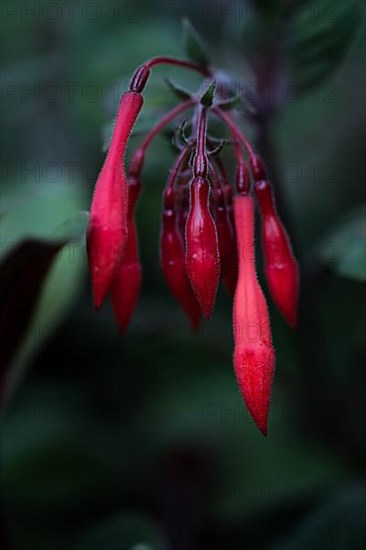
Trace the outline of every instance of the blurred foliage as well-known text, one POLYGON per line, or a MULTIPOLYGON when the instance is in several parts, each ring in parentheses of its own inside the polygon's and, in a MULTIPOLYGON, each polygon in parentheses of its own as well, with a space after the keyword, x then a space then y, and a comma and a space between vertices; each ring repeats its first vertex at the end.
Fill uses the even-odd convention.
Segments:
MULTIPOLYGON (((3 412, 1 461, 4 508, 11 534, 20 550, 151 549, 333 548, 358 550, 364 547, 364 412, 365 354, 364 327, 365 232, 360 205, 364 200, 365 90, 364 7, 362 2, 298 1, 299 15, 292 11, 293 2, 225 2, 209 3, 144 1, 95 3, 100 11, 86 11, 88 2, 79 2, 72 18, 64 5, 54 22, 46 2, 27 0, 27 10, 40 10, 38 15, 7 12, 2 21, 3 82, 2 185, 1 213, 2 261, 31 239, 39 241, 69 240, 44 280, 13 367, 23 378, 3 412), (148 152, 138 218, 144 281, 137 311, 127 335, 119 337, 109 306, 96 315, 92 309, 82 236, 85 214, 96 178, 105 150, 119 101, 133 70, 146 58, 160 54, 185 56, 181 17, 188 16, 206 44, 214 65, 223 67, 229 80, 237 70, 246 102, 255 71, 276 54, 287 56, 272 75, 276 93, 271 96, 272 119, 266 130, 273 156, 263 153, 272 173, 277 175, 279 208, 285 215, 301 266, 302 288, 299 329, 292 334, 270 303, 277 367, 268 439, 259 436, 241 401, 232 367, 231 302, 221 289, 215 314, 200 335, 192 335, 178 306, 165 288, 159 268, 158 241, 162 190, 173 156, 167 136, 158 137, 148 152), (58 100, 50 100, 51 90, 62 92, 58 100), (58 176, 44 169, 55 164, 58 176), (320 24, 313 24, 314 9, 320 24)), ((167 75, 184 88, 195 91, 201 79, 185 71, 155 69, 148 87, 141 119, 130 144, 133 150, 148 127, 176 101, 162 78, 167 75)), ((239 119, 263 151, 264 141, 256 119, 239 119)), ((19 288, 15 319, 27 286, 28 274, 19 288)), ((269 100, 263 87, 254 98, 261 108, 269 100)))

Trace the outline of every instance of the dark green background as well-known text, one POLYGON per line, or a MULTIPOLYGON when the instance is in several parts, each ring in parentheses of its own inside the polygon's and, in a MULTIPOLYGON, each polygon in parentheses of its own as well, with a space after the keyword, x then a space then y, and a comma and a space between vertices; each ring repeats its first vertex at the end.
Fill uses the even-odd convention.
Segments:
MULTIPOLYGON (((215 313, 200 335, 192 335, 183 314, 165 287, 159 267, 158 243, 161 193, 173 156, 168 141, 158 138, 147 155, 138 219, 144 285, 131 327, 125 336, 118 335, 109 304, 98 314, 93 313, 84 249, 78 244, 64 248, 51 272, 12 367, 22 375, 2 415, 2 484, 5 514, 11 535, 20 550, 228 549, 256 548, 358 550, 365 545, 364 488, 364 404, 365 360, 364 327, 365 228, 362 221, 365 178, 365 64, 363 2, 359 2, 358 27, 347 11, 315 26, 308 14, 284 25, 281 39, 292 53, 278 86, 282 101, 266 132, 274 153, 269 166, 278 179, 279 208, 285 215, 301 268, 302 286, 299 329, 293 334, 270 303, 274 345, 278 354, 268 437, 262 438, 242 404, 232 367, 231 302, 221 288, 215 313), (292 97, 288 82, 296 82, 299 97, 292 97)), ((2 9, 2 175, 3 247, 14 246, 30 235, 44 236, 69 217, 89 207, 92 190, 103 159, 102 128, 112 118, 133 70, 146 58, 160 54, 184 56, 180 18, 187 14, 208 42, 215 65, 237 73, 245 83, 254 81, 246 61, 267 52, 278 23, 262 0, 262 28, 244 18, 240 2, 231 2, 234 12, 222 12, 230 3, 165 1, 76 2, 72 12, 60 1, 61 12, 47 2, 4 2, 2 9)), ((161 80, 166 73, 188 88, 195 82, 185 71, 157 68, 147 89, 143 123, 156 120, 156 110, 176 102, 161 80)), ((311 12, 325 1, 298 3, 311 12)), ((247 121, 245 128, 254 140, 255 128, 247 121)), ((258 249, 259 277, 263 279, 258 249)), ((334 1, 330 8, 344 10, 334 1)))

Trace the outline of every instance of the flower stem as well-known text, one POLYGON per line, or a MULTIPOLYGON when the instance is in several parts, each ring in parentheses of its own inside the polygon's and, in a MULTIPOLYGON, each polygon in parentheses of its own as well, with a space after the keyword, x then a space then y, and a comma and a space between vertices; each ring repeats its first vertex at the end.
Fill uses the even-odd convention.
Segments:
POLYGON ((202 65, 201 65, 185 60, 177 59, 172 57, 158 56, 159 57, 151 58, 137 68, 131 80, 130 87, 130 91, 141 94, 146 85, 150 75, 150 69, 156 65, 165 64, 186 68, 197 72, 206 77, 212 76, 212 70, 202 65))
POLYGON ((206 152, 206 141, 207 119, 207 109, 201 105, 198 118, 197 137, 196 155, 195 153, 193 169, 195 177, 199 177, 206 178, 208 173, 208 160, 206 152))
POLYGON ((193 142, 186 145, 180 152, 170 172, 169 178, 165 189, 173 189, 174 185, 179 173, 182 166, 185 162, 193 146, 193 142))
POLYGON ((182 67, 193 70, 207 77, 211 76, 212 72, 211 70, 203 65, 200 65, 196 63, 185 60, 177 59, 173 57, 162 56, 158 56, 150 59, 144 64, 149 68, 153 67, 160 64, 167 64, 179 67, 182 67))
POLYGON ((211 109, 227 126, 235 142, 240 142, 244 146, 247 151, 251 161, 256 159, 256 155, 253 148, 249 142, 238 127, 232 118, 231 115, 223 111, 219 107, 215 106, 211 109))
POLYGON ((155 137, 166 125, 177 117, 183 112, 191 107, 195 104, 195 99, 189 99, 184 102, 178 105, 170 111, 164 115, 161 119, 150 131, 145 137, 140 145, 140 149, 145 151, 155 137))

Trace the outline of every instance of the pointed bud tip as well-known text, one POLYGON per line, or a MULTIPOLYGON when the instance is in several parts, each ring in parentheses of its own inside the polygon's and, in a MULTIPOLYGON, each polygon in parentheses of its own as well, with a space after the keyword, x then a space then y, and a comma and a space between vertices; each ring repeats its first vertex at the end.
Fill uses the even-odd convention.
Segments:
POLYGON ((129 323, 121 323, 117 321, 117 325, 118 333, 121 335, 125 334, 125 333, 127 330, 129 323))
POLYGON ((264 437, 266 437, 268 433, 268 421, 269 405, 268 403, 268 408, 263 415, 263 411, 257 409, 252 406, 249 406, 248 402, 247 401, 247 406, 250 414, 256 425, 258 429, 264 437))
POLYGON ((102 306, 102 301, 95 301, 94 299, 94 308, 95 312, 99 312, 102 306))
POLYGON ((289 326, 294 330, 296 330, 298 325, 297 312, 294 312, 294 313, 286 315, 285 314, 285 318, 289 326))
POLYGON ((208 321, 211 317, 213 312, 213 304, 202 303, 200 300, 199 302, 204 319, 208 321))
POLYGON ((258 429, 264 437, 267 437, 268 433, 268 424, 267 419, 264 424, 264 422, 260 420, 257 421, 255 417, 253 417, 253 419, 255 422, 258 429))
POLYGON ((200 332, 201 326, 201 322, 200 318, 195 319, 191 318, 190 320, 191 326, 193 333, 197 334, 200 332))
POLYGON ((234 354, 234 366, 240 390, 249 412, 261 433, 265 436, 267 435, 267 426, 270 403, 270 399, 274 368, 275 357, 273 348, 266 343, 261 342, 254 345, 247 346, 243 349, 237 348, 234 354))

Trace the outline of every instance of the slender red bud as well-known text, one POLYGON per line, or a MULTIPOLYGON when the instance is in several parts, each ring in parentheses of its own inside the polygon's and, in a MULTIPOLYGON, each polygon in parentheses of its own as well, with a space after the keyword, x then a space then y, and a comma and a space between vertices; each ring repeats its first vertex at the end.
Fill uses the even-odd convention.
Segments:
MULTIPOLYGON (((215 188, 213 192, 214 198, 214 207, 215 221, 217 233, 221 267, 221 277, 230 294, 233 296, 235 291, 237 276, 237 254, 234 228, 230 219, 230 211, 226 201, 225 192, 225 188, 220 187, 215 188)), ((230 208, 232 213, 232 205, 230 208)))
POLYGON ((223 274, 232 245, 232 234, 229 220, 224 198, 223 190, 221 188, 217 188, 213 191, 214 199, 214 205, 213 209, 215 214, 215 222, 217 233, 222 275, 223 274))
POLYGON ((132 155, 129 164, 128 175, 136 178, 140 178, 142 170, 145 157, 145 150, 141 147, 135 151, 132 155))
POLYGON ((226 183, 224 186, 224 191, 226 206, 227 217, 232 237, 230 251, 227 256, 226 264, 222 275, 223 281, 230 295, 234 297, 238 276, 238 258, 236 236, 235 225, 232 202, 232 190, 230 184, 226 183))
POLYGON ((162 220, 162 229, 160 239, 161 261, 161 266, 165 279, 170 290, 178 301, 189 318, 193 328, 198 331, 200 325, 200 308, 192 288, 187 274, 185 262, 184 245, 180 231, 179 224, 179 220, 175 208, 175 191, 168 188, 164 198, 164 208, 162 220))
POLYGON ((137 233, 135 219, 135 210, 137 201, 141 187, 140 181, 135 177, 130 176, 128 180, 128 209, 127 232, 127 239, 122 258, 113 280, 112 287, 112 304, 118 323, 120 331, 124 332, 128 325, 136 305, 141 285, 141 267, 139 257, 137 233))
POLYGON ((254 205, 253 198, 249 196, 237 196, 234 200, 234 211, 238 244, 239 264, 239 271, 238 282, 235 294, 233 316, 235 346, 234 357, 234 367, 240 389, 249 411, 261 432, 266 436, 271 389, 274 370, 275 355, 271 340, 270 323, 266 301, 256 277, 254 258, 254 205))
POLYGON ((201 177, 197 177, 192 180, 190 187, 190 208, 187 221, 186 230, 186 262, 188 274, 193 288, 201 308, 203 315, 208 318, 211 316, 216 296, 220 273, 220 259, 219 255, 217 235, 214 221, 209 210, 209 198, 210 188, 207 180, 201 177))
POLYGON ((249 172, 245 163, 242 158, 241 161, 237 164, 235 177, 236 181, 236 185, 238 193, 244 195, 248 194, 250 187, 250 179, 249 172))
POLYGON ((111 284, 112 279, 121 257, 127 234, 127 186, 124 165, 124 157, 129 136, 135 121, 141 109, 143 102, 142 96, 134 92, 127 92, 122 97, 113 135, 106 159, 95 187, 91 208, 87 242, 92 286, 95 308, 99 309, 111 284))
POLYGON ((179 226, 179 230, 182 237, 183 243, 185 242, 185 235, 186 225, 188 217, 189 207, 189 191, 188 184, 184 179, 179 188, 180 194, 180 202, 178 214, 179 226))
POLYGON ((298 264, 294 256, 290 242, 287 234, 278 215, 272 190, 269 182, 265 181, 258 181, 255 185, 255 191, 262 219, 262 243, 265 261, 265 266, 266 276, 272 299, 291 327, 295 328, 297 323, 297 309, 299 282, 298 264))

